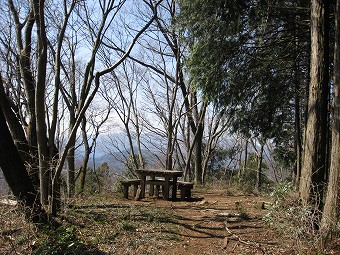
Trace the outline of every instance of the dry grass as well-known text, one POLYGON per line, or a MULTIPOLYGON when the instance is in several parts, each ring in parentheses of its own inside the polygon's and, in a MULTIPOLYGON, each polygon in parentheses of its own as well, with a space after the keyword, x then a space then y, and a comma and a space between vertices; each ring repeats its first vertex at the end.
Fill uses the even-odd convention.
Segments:
MULTIPOLYGON (((312 206, 306 207, 301 205, 297 192, 294 192, 291 187, 287 187, 288 183, 281 183, 271 194, 273 201, 273 205, 263 219, 278 233, 286 240, 293 244, 296 253, 303 254, 326 254, 326 246, 330 246, 330 243, 324 243, 323 236, 319 230, 320 228, 319 223, 321 219, 322 212, 312 206), (315 253, 310 253, 311 250, 315 253)), ((333 243, 334 239, 329 241, 333 243)))
POLYGON ((99 196, 91 199, 93 203, 81 203, 68 210, 65 215, 65 220, 78 228, 79 237, 88 244, 99 247, 102 250, 111 254, 131 254, 132 251, 142 252, 146 254, 155 252, 161 248, 161 246, 166 245, 179 239, 177 235, 178 230, 170 209, 166 208, 160 208, 153 206, 143 206, 137 205, 121 204, 114 199, 107 199, 98 203, 103 198, 99 196))
POLYGON ((193 195, 204 200, 176 202, 163 201, 159 199, 146 199, 142 201, 126 200, 116 194, 108 195, 98 195, 72 201, 72 206, 65 207, 60 216, 61 227, 57 228, 45 227, 38 229, 26 221, 23 213, 19 206, 0 205, 0 254, 100 254, 184 254, 227 254, 255 254, 254 251, 267 254, 319 254, 340 254, 335 252, 340 249, 340 242, 334 242, 328 253, 321 249, 318 245, 319 241, 316 229, 311 226, 314 215, 310 214, 308 210, 303 210, 295 198, 282 191, 274 194, 281 199, 280 203, 274 203, 271 209, 264 209, 256 206, 267 198, 251 195, 228 194, 224 189, 219 191, 215 190, 196 190, 193 195), (243 215, 236 221, 229 221, 223 217, 234 215, 243 215), (225 239, 229 241, 228 246, 223 246, 225 239), (225 222, 232 234, 226 230, 225 222))
MULTIPOLYGON (((23 211, 19 205, 13 205, 2 203, 0 203, 0 254, 30 254, 32 251, 32 247, 36 238, 36 230, 34 226, 26 221, 23 211)), ((0 200, 5 201, 3 200, 11 199, 11 197, 1 197, 0 200)))
POLYGON ((18 206, 14 206, 0 205, 0 212, 2 216, 0 220, 0 254, 111 254, 133 254, 137 253, 146 254, 154 254, 164 246, 172 245, 170 243, 180 240, 176 233, 178 232, 178 228, 169 209, 165 208, 158 208, 153 206, 125 205, 119 203, 114 197, 110 197, 98 195, 87 199, 77 200, 72 207, 67 209, 61 216, 62 226, 58 228, 45 227, 38 229, 26 221, 22 212, 18 206))

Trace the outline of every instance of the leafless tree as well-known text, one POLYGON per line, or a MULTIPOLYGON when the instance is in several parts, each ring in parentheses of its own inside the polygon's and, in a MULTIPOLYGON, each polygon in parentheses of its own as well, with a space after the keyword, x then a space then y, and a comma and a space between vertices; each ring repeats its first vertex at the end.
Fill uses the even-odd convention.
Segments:
MULTIPOLYGON (((9 79, 5 79, 2 96, 5 106, 0 107, 6 112, 6 121, 11 122, 10 129, 13 137, 21 138, 20 144, 28 144, 27 155, 33 155, 33 170, 35 165, 39 172, 41 202, 45 207, 51 206, 52 213, 56 213, 60 175, 67 157, 72 158, 69 150, 75 147, 74 138, 82 121, 100 86, 100 78, 111 72, 121 64, 129 55, 141 34, 150 26, 156 17, 152 16, 142 26, 127 33, 131 39, 129 46, 123 49, 123 53, 118 55, 114 64, 108 68, 103 69, 98 61, 100 50, 105 46, 106 34, 126 1, 115 0, 94 2, 70 1, 60 1, 61 4, 49 2, 50 6, 45 6, 45 1, 15 2, 8 0, 8 11, 12 16, 4 18, 11 28, 1 35, 3 45, 16 61, 12 74, 16 77, 20 90, 11 90, 13 95, 25 92, 19 96, 24 104, 21 117, 17 115, 11 120, 13 109, 22 105, 12 105, 6 94, 6 88, 14 88, 9 79), (71 88, 76 85, 74 81, 75 71, 73 62, 75 58, 71 47, 65 47, 71 39, 76 40, 72 31, 77 32, 77 36, 82 36, 82 48, 74 54, 82 54, 87 53, 88 57, 80 86, 75 99, 74 92, 68 94, 67 85, 71 88), (68 117, 71 122, 67 139, 61 149, 55 146, 58 118, 59 100, 60 91, 70 113, 68 117), (70 22, 77 17, 78 28, 86 28, 75 31, 74 23, 70 22), (23 132, 14 128, 23 123, 26 128, 23 132), (16 49, 10 48, 12 40, 16 40, 16 49), (59 12, 48 12, 48 7, 52 7, 59 12), (58 13, 64 14, 58 18, 58 13), (45 107, 51 107, 51 111, 45 107), (56 155, 59 150, 60 156, 56 155)), ((69 173, 69 194, 74 193, 74 171, 71 166, 69 173)), ((160 1, 153 5, 159 5, 160 1)))

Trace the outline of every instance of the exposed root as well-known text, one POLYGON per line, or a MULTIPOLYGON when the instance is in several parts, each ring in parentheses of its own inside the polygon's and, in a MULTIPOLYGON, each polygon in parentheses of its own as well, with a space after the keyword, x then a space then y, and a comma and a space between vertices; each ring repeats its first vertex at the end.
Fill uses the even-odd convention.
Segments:
MULTIPOLYGON (((232 240, 245 245, 255 248, 262 252, 264 254, 266 254, 265 250, 263 250, 259 243, 257 243, 253 241, 245 240, 241 238, 237 235, 231 232, 227 225, 227 223, 225 223, 225 228, 227 231, 229 235, 225 238, 223 248, 224 249, 226 248, 230 240, 232 240)), ((236 248, 235 246, 234 249, 236 248)))

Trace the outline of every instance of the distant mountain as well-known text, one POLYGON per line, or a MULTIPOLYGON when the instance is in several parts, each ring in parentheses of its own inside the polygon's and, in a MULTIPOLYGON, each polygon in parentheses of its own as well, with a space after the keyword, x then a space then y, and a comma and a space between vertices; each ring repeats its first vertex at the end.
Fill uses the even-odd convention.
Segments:
MULTIPOLYGON (((123 159, 128 157, 128 146, 129 142, 127 136, 124 132, 119 133, 113 133, 115 134, 103 133, 98 137, 95 158, 91 155, 89 160, 88 167, 91 168, 98 168, 101 164, 106 163, 110 166, 110 170, 113 172, 120 173, 124 170, 125 166, 124 162, 122 162, 123 159), (111 154, 113 153, 117 154, 119 158, 122 158, 120 161, 111 154), (108 150, 111 150, 111 152, 109 155, 108 150), (110 147, 113 142, 114 146, 110 147), (119 146, 118 150, 115 146, 119 146), (124 155, 121 154, 124 153, 124 155)), ((143 155, 144 159, 147 163, 148 167, 155 167, 156 160, 150 151, 155 145, 148 144, 146 140, 144 146, 148 146, 149 150, 142 150, 143 155)), ((76 157, 77 166, 80 164, 84 153, 80 147, 76 157)), ((137 148, 134 148, 135 152, 137 152, 137 148)), ((134 137, 134 134, 131 135, 134 137)), ((157 139, 154 140, 157 141, 157 139)))
POLYGON ((95 165, 95 169, 104 163, 106 163, 109 165, 111 172, 114 172, 119 173, 123 171, 125 166, 124 163, 118 160, 111 155, 107 154, 100 154, 93 159, 93 157, 90 158, 88 165, 88 167, 93 168, 95 165))

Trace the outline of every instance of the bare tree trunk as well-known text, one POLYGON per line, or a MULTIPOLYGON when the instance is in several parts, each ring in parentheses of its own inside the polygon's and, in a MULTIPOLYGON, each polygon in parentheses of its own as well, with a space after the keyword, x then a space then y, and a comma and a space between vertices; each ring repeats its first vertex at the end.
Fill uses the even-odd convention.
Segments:
POLYGON ((262 186, 262 179, 263 171, 262 167, 263 157, 264 145, 265 143, 261 141, 260 144, 260 152, 257 153, 257 167, 256 176, 255 191, 258 192, 259 192, 262 186))
POLYGON ((38 54, 37 73, 36 89, 35 100, 35 106, 37 138, 38 143, 39 163, 40 189, 41 202, 43 206, 48 206, 49 186, 50 177, 49 160, 49 156, 47 144, 48 141, 47 136, 47 130, 45 116, 45 100, 46 78, 47 52, 47 46, 46 29, 44 17, 44 9, 45 5, 43 0, 35 0, 33 5, 35 18, 37 26, 37 33, 38 43, 37 50, 38 54))
POLYGON ((340 110, 340 42, 340 0, 336 0, 335 25, 336 29, 335 34, 334 65, 334 79, 333 92, 334 90, 333 105, 332 140, 330 160, 330 165, 329 178, 327 190, 325 203, 321 223, 321 228, 324 235, 326 238, 328 236, 329 232, 334 225, 336 225, 338 219, 339 207, 340 188, 339 184, 340 178, 340 110))
POLYGON ((295 135, 294 144, 296 159, 296 161, 292 176, 293 184, 296 189, 299 187, 299 182, 301 174, 301 169, 302 161, 301 157, 302 153, 301 132, 300 111, 300 101, 298 93, 299 90, 298 85, 298 81, 296 81, 295 87, 295 103, 294 101, 295 107, 295 116, 294 114, 295 122, 295 135))
MULTIPOLYGON (((67 154, 67 162, 68 166, 67 173, 67 185, 68 197, 71 198, 75 195, 75 150, 76 138, 76 134, 71 134, 70 132, 69 139, 71 144, 67 154)), ((75 125, 75 118, 74 114, 71 109, 70 114, 70 120, 69 122, 71 128, 75 125)))
MULTIPOLYGON (((61 54, 63 43, 65 38, 65 34, 69 19, 71 15, 76 4, 76 1, 71 1, 68 11, 65 4, 64 15, 64 19, 60 29, 58 32, 57 45, 56 50, 52 49, 55 56, 55 68, 54 91, 52 109, 52 119, 49 132, 49 140, 48 145, 50 149, 50 158, 52 159, 59 151, 51 149, 55 147, 55 135, 57 127, 58 115, 58 109, 59 93, 61 90, 61 69, 62 65, 61 54)), ((70 76, 70 88, 71 102, 68 104, 70 116, 70 127, 73 126, 75 121, 74 110, 76 104, 75 87, 74 89, 75 79, 76 73, 75 72, 74 51, 70 50, 71 69, 70 76)), ((69 173, 73 173, 74 177, 74 166, 75 140, 75 136, 68 138, 71 139, 74 145, 70 147, 70 151, 68 153, 68 158, 67 160, 69 169, 69 173)), ((70 183, 74 183, 74 180, 68 180, 68 196, 74 196, 74 185, 70 185, 70 183)), ((68 97, 64 97, 65 101, 68 101, 68 97)))
POLYGON ((301 174, 299 191, 303 206, 312 203, 322 209, 322 195, 324 176, 326 168, 326 159, 327 141, 326 137, 327 131, 328 101, 328 95, 329 91, 328 84, 328 67, 327 62, 328 56, 325 51, 328 45, 325 45, 325 8, 327 8, 327 1, 312 0, 311 9, 311 51, 310 76, 309 93, 307 115, 307 122, 305 132, 305 140, 303 154, 303 165, 301 170, 301 174))
POLYGON ((241 181, 244 177, 246 173, 247 169, 248 153, 248 147, 249 141, 247 138, 246 140, 244 154, 244 158, 242 172, 240 180, 241 181))
MULTIPOLYGON (((195 145, 195 182, 199 184, 203 184, 202 176, 203 166, 202 164, 203 144, 204 120, 207 106, 207 102, 203 102, 201 109, 199 113, 197 107, 195 107, 193 107, 197 109, 194 111, 196 116, 195 115, 197 126, 196 124, 197 129, 196 130, 195 139, 193 142, 195 145)), ((196 95, 192 97, 194 97, 194 104, 197 106, 196 99, 196 95)))
POLYGON ((203 167, 202 166, 202 150, 203 142, 202 144, 203 134, 203 126, 199 125, 198 124, 197 131, 197 137, 195 145, 195 182, 199 184, 201 184, 203 183, 202 176, 203 167))
POLYGON ((133 103, 132 106, 132 108, 134 117, 136 134, 136 141, 137 145, 138 157, 139 162, 138 166, 143 169, 145 166, 145 164, 141 147, 141 131, 139 123, 139 118, 135 103, 134 105, 133 103))
MULTIPOLYGON (((28 145, 28 141, 26 140, 25 133, 23 127, 19 121, 19 120, 13 111, 12 111, 8 97, 6 95, 4 87, 1 76, 0 77, 0 106, 2 110, 8 124, 11 135, 15 144, 18 149, 19 154, 20 154, 24 161, 31 162, 30 149, 28 145)), ((38 181, 39 184, 38 175, 36 180, 38 181)))
POLYGON ((243 149, 243 140, 241 140, 240 150, 239 155, 238 166, 238 170, 237 175, 239 184, 241 182, 241 178, 242 174, 241 168, 242 162, 243 151, 242 147, 243 149))
POLYGON ((14 143, 10 133, 4 116, 1 107, 0 109, 0 131, 1 135, 0 150, 0 167, 2 170, 5 178, 15 197, 19 199, 22 204, 26 214, 26 216, 34 222, 47 222, 47 214, 43 209, 39 200, 39 195, 37 191, 34 187, 27 172, 23 161, 14 143))
MULTIPOLYGON (((22 37, 22 31, 23 27, 20 22, 20 18, 12 0, 9 0, 9 5, 13 15, 16 26, 17 47, 20 52, 19 56, 20 69, 23 79, 23 83, 24 83, 29 115, 29 125, 27 131, 27 135, 30 147, 35 149, 37 146, 35 108, 35 92, 34 79, 31 69, 32 65, 31 61, 32 39, 31 40, 33 27, 35 22, 34 9, 32 8, 27 16, 27 20, 24 33, 24 40, 22 37)), ((36 153, 33 154, 36 155, 36 153)))
POLYGON ((173 166, 173 145, 174 141, 173 136, 173 129, 172 116, 169 115, 169 120, 168 124, 167 137, 168 141, 167 144, 166 161, 166 169, 171 170, 172 170, 173 166))
POLYGON ((86 175, 87 171, 87 167, 91 150, 90 145, 89 147, 88 139, 86 131, 86 119, 84 118, 82 122, 81 127, 82 134, 85 150, 84 157, 82 163, 80 167, 80 171, 79 175, 80 181, 80 188, 78 194, 83 194, 84 192, 86 175))
MULTIPOLYGON (((294 87, 295 91, 294 92, 294 128, 295 130, 294 147, 296 159, 294 170, 292 172, 292 181, 295 188, 298 189, 300 180, 301 173, 302 157, 301 158, 302 152, 302 145, 301 136, 302 138, 301 129, 301 119, 300 96, 300 75, 301 71, 299 66, 298 57, 298 52, 296 52, 296 53, 293 70, 294 72, 294 84, 295 82, 294 87)), ((299 45, 298 38, 299 37, 295 36, 296 40, 295 44, 296 46, 296 51, 298 51, 299 45)), ((293 30, 296 31, 296 29, 293 30)))
POLYGON ((191 178, 191 163, 189 159, 188 158, 191 153, 190 144, 190 139, 191 131, 189 123, 188 117, 186 116, 184 124, 183 133, 185 138, 184 141, 185 141, 186 155, 187 159, 185 164, 183 176, 185 176, 182 178, 186 181, 191 178))
MULTIPOLYGON (((295 15, 293 21, 291 25, 291 29, 293 30, 294 42, 294 52, 293 50, 294 57, 293 70, 292 68, 294 79, 294 135, 295 133, 294 142, 295 164, 292 170, 292 183, 296 190, 298 190, 300 181, 302 161, 302 142, 301 109, 301 97, 303 96, 301 88, 301 80, 303 80, 301 76, 302 71, 300 66, 301 60, 301 56, 300 58, 301 52, 301 45, 299 35, 298 36, 299 30, 298 25, 300 17, 299 15, 295 15)), ((301 5, 300 1, 294 1, 294 7, 297 7, 301 5)))
POLYGON ((208 142, 207 142, 205 151, 204 156, 202 163, 202 181, 203 187, 206 183, 206 180, 208 165, 209 160, 213 151, 213 145, 214 139, 216 135, 216 132, 219 122, 218 120, 216 124, 215 122, 215 126, 213 128, 213 121, 211 121, 209 129, 209 137, 208 142))
POLYGON ((15 23, 16 27, 16 31, 17 47, 20 54, 18 54, 18 60, 23 83, 25 88, 25 92, 27 104, 28 118, 28 124, 25 128, 28 144, 30 151, 31 160, 30 161, 31 167, 30 171, 32 176, 36 179, 34 185, 40 185, 39 177, 38 164, 38 156, 37 143, 36 126, 35 103, 35 82, 32 71, 31 55, 32 47, 32 32, 35 21, 34 12, 33 7, 28 14, 26 19, 27 21, 25 27, 22 26, 18 13, 19 13, 14 5, 13 0, 8 1, 15 23))

